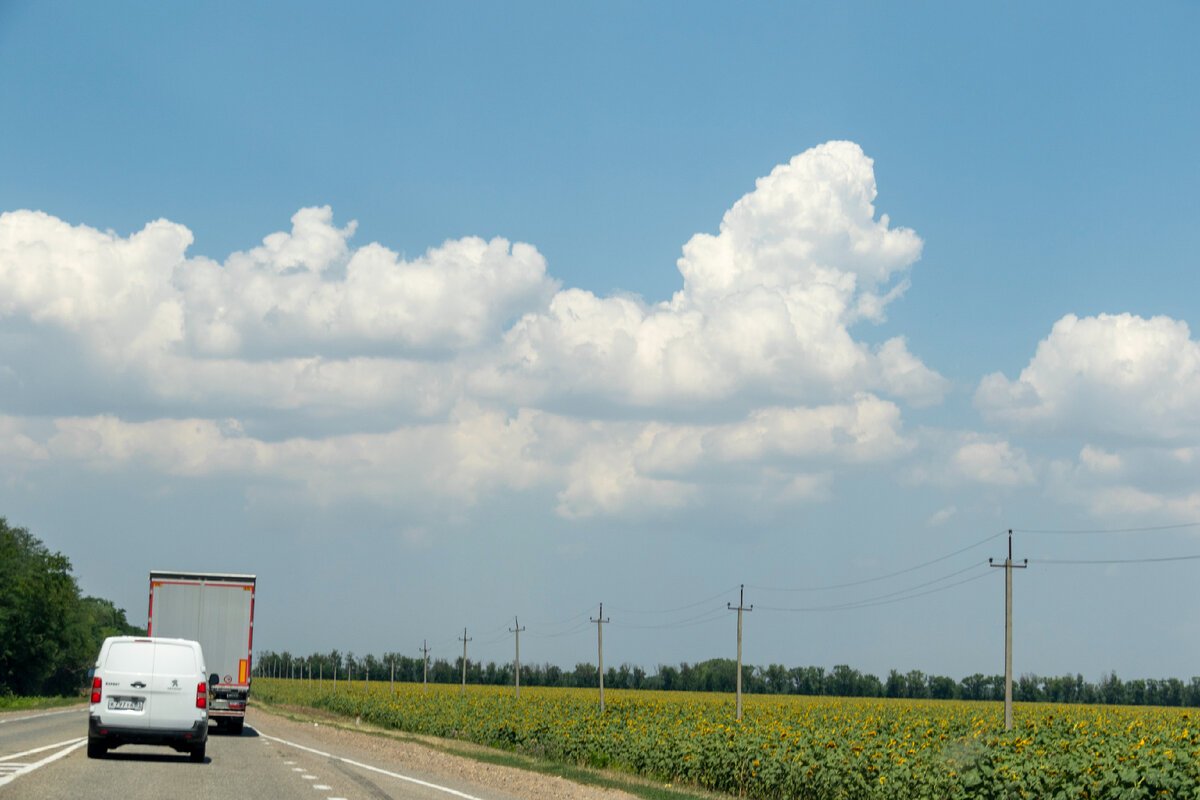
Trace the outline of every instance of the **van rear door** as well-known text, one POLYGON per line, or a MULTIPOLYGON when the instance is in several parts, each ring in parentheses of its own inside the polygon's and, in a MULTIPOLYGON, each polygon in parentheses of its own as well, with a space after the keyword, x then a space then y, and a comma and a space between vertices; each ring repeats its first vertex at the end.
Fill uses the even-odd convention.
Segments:
POLYGON ((153 642, 147 639, 135 640, 119 640, 111 642, 107 655, 100 667, 100 676, 103 682, 101 702, 98 709, 98 716, 103 724, 124 727, 149 727, 150 707, 148 701, 155 646, 153 642))
POLYGON ((153 675, 149 678, 149 714, 148 723, 150 728, 188 729, 204 712, 196 707, 197 690, 199 685, 204 684, 204 665, 200 663, 198 648, 191 643, 164 641, 155 642, 153 675))

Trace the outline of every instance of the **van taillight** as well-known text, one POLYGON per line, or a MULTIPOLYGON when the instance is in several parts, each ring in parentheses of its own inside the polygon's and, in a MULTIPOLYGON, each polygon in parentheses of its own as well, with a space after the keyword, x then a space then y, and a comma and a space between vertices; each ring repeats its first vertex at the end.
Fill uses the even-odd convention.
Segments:
POLYGON ((101 695, 102 679, 99 677, 93 677, 92 688, 90 703, 99 703, 101 699, 101 695))
POLYGON ((195 703, 195 707, 199 709, 205 709, 207 706, 207 684, 202 682, 197 684, 197 691, 195 703))

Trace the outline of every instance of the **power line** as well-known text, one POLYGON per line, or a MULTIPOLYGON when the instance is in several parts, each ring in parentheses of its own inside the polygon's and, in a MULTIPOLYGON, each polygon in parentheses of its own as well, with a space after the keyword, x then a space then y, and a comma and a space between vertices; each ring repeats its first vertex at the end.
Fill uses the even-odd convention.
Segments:
POLYGON ((613 623, 623 628, 648 630, 653 629, 681 628, 699 625, 725 618, 724 612, 728 609, 720 607, 703 612, 695 617, 662 624, 647 624, 643 625, 626 623, 613 623))
POLYGON ((727 595, 734 590, 738 588, 738 584, 731 587, 723 589, 719 592, 709 597, 681 606, 669 609, 654 610, 652 609, 625 609, 618 607, 610 607, 614 610, 624 613, 659 614, 668 614, 686 610, 711 602, 727 595))
POLYGON ((590 626, 591 623, 587 620, 583 620, 571 628, 566 630, 554 633, 540 633, 535 630, 530 632, 529 635, 542 639, 551 639, 574 635, 579 633, 590 626))
POLYGON ((972 544, 942 556, 905 569, 872 578, 838 584, 810 587, 784 588, 749 585, 753 588, 763 591, 798 592, 822 591, 857 586, 884 580, 921 569, 948 559, 973 549, 1004 535, 1004 530, 986 537, 972 544))
POLYGON ((936 587, 923 592, 915 592, 915 590, 943 582, 947 579, 978 568, 986 563, 981 561, 964 568, 924 583, 899 590, 859 600, 821 606, 793 608, 784 607, 758 606, 764 610, 791 612, 819 612, 857 609, 900 602, 947 589, 982 578, 990 573, 985 571, 975 576, 943 586, 936 587))
POLYGON ((1079 565, 1092 564, 1096 565, 1113 564, 1152 563, 1194 560, 1200 559, 1200 554, 1175 556, 1123 559, 1105 559, 1085 560, 1063 559, 1031 559, 1031 563, 1050 564, 1074 564, 1079 565))
POLYGON ((1038 534, 1057 534, 1068 535, 1153 532, 1173 530, 1200 526, 1200 521, 1165 525, 1141 527, 1094 529, 1026 529, 1012 528, 1013 532, 1017 533, 1038 534))

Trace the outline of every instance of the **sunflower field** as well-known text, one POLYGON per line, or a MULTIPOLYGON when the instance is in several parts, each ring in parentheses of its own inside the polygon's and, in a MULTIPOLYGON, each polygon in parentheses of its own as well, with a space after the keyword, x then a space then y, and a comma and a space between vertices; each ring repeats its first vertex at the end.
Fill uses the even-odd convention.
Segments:
POLYGON ((373 683, 369 685, 255 678, 254 695, 265 702, 309 707, 361 718, 377 725, 430 736, 461 739, 563 761, 626 771, 666 783, 689 785, 749 798, 1193 798, 1200 800, 1200 730, 1192 708, 1016 704, 1014 731, 1004 731, 1002 703, 832 698, 756 695, 743 697, 743 719, 737 722, 731 695, 640 691, 607 691, 605 712, 601 714, 596 690, 529 687, 517 699, 512 690, 499 687, 434 685, 373 683))

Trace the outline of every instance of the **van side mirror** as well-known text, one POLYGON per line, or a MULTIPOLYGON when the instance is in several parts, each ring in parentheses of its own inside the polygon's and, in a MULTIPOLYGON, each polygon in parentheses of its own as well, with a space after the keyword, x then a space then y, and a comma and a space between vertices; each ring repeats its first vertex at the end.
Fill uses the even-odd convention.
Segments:
POLYGON ((210 688, 216 685, 219 681, 218 673, 213 672, 210 676, 208 681, 210 688))

